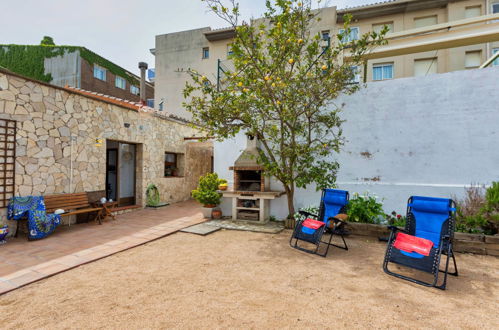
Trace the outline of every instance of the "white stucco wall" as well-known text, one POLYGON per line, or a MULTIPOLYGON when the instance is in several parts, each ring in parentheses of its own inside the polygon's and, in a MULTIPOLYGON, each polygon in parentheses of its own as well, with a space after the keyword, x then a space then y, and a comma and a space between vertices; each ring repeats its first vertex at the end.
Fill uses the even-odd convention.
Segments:
MULTIPOLYGON (((372 192, 383 198, 385 212, 397 211, 404 212, 407 199, 412 195, 425 195, 439 197, 463 196, 465 186, 473 183, 488 184, 492 181, 499 180, 499 152, 498 148, 499 126, 499 67, 483 69, 460 71, 415 78, 408 78, 370 83, 354 95, 342 97, 336 104, 344 104, 342 116, 346 121, 343 126, 346 142, 341 153, 337 156, 341 167, 338 176, 338 187, 353 192, 372 192)), ((215 170, 222 177, 232 181, 232 171, 228 170, 245 145, 245 136, 241 134, 234 139, 214 144, 215 170)), ((299 190, 295 195, 296 207, 319 203, 320 193, 311 187, 306 190, 299 190)), ((285 197, 271 202, 270 214, 282 219, 288 214, 285 197)), ((230 214, 229 204, 226 200, 222 206, 225 214, 230 214)), ((274 181, 271 188, 279 190, 279 185, 274 181)))

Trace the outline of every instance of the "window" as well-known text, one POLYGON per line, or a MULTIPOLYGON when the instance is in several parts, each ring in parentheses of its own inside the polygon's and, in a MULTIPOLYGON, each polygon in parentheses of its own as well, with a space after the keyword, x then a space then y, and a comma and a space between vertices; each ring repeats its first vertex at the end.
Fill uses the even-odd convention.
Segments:
POLYGON ((116 75, 115 82, 115 86, 122 89, 126 89, 126 80, 124 78, 117 76, 116 75))
POLYGON ((384 64, 374 64, 373 67, 373 81, 385 80, 389 79, 393 79, 393 63, 388 63, 384 64))
POLYGON ((208 59, 209 57, 209 47, 206 47, 202 48, 202 59, 208 59))
POLYGON ((435 16, 432 16, 417 18, 414 19, 414 26, 415 28, 419 28, 429 26, 434 25, 438 23, 437 15, 433 15, 435 16))
POLYGON ((164 176, 167 177, 176 177, 183 176, 183 154, 169 152, 165 152, 164 165, 164 176))
POLYGON ((353 78, 351 82, 354 83, 360 83, 361 81, 361 74, 358 66, 351 66, 352 73, 354 74, 353 78))
POLYGON ((431 58, 427 59, 418 59, 414 61, 414 76, 417 77, 424 76, 437 73, 437 58, 431 58))
POLYGON ((471 18, 476 17, 481 15, 481 6, 471 6, 465 8, 465 18, 471 18))
POLYGON ((359 28, 357 27, 351 27, 350 30, 350 32, 348 36, 345 36, 345 29, 340 29, 339 32, 340 35, 344 36, 342 42, 345 43, 351 42, 351 41, 360 39, 359 38, 359 28))
POLYGON ((140 94, 140 90, 139 87, 132 85, 130 87, 130 92, 135 95, 139 95, 140 94))
POLYGON ((227 47, 227 58, 231 58, 232 54, 233 56, 232 44, 228 44, 227 47))
POLYGON ((388 26, 388 32, 394 32, 394 23, 392 22, 385 22, 387 23, 382 23, 374 24, 372 25, 373 29, 374 32, 379 33, 380 33, 382 29, 383 29, 385 25, 388 26))
MULTIPOLYGON (((491 6, 491 14, 495 14, 499 13, 499 3, 493 3, 491 6)), ((490 21, 494 23, 499 21, 499 20, 492 20, 494 21, 490 21)))
MULTIPOLYGON (((493 61, 492 66, 499 66, 499 58, 498 58, 493 61)), ((495 55, 493 54, 499 53, 499 48, 496 48, 492 50, 492 55, 495 55)))
POLYGON ((481 51, 479 50, 477 51, 469 51, 465 53, 465 68, 467 69, 471 69, 478 68, 481 64, 482 59, 481 56, 481 51))
POLYGON ((147 106, 151 108, 154 108, 154 99, 147 99, 147 106))
POLYGON ((101 80, 106 81, 106 69, 97 65, 94 65, 94 77, 101 80))

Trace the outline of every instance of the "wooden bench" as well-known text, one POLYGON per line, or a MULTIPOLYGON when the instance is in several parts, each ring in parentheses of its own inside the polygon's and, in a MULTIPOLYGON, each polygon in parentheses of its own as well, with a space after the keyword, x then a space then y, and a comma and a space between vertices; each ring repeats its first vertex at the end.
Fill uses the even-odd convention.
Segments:
POLYGON ((97 215, 95 219, 99 221, 99 224, 102 224, 102 207, 94 207, 90 205, 88 198, 87 193, 83 192, 84 193, 76 193, 60 194, 50 195, 44 196, 45 204, 47 213, 54 213, 54 211, 58 209, 62 209, 66 212, 62 214, 61 213, 61 217, 79 214, 89 213, 93 212, 97 212, 97 215))
MULTIPOLYGON (((45 205, 47 214, 55 213, 53 212, 58 209, 62 209, 66 212, 62 214, 61 213, 61 217, 79 214, 89 213, 93 212, 97 212, 97 215, 95 219, 99 221, 99 224, 102 224, 103 212, 102 214, 103 207, 93 207, 89 202, 88 198, 87 193, 83 192, 84 193, 79 193, 57 194, 44 196, 45 205)), ((19 231, 20 221, 17 221, 17 227, 15 237, 17 237, 19 231)))

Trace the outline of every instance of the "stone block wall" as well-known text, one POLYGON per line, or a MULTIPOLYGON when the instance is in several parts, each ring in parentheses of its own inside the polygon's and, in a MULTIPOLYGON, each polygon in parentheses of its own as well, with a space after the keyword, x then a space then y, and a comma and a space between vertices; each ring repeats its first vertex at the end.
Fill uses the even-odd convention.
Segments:
MULTIPOLYGON (((172 203, 190 198, 190 190, 195 188, 198 177, 210 171, 212 148, 210 143, 185 142, 183 137, 200 136, 199 131, 185 123, 150 113, 139 111, 78 93, 74 91, 30 80, 0 69, 0 118, 18 121, 16 141, 16 194, 20 196, 104 190, 106 170, 106 140, 113 140, 137 144, 136 198, 139 205, 144 205, 146 186, 151 183, 158 185, 163 201, 172 203), (186 171, 184 177, 170 179, 164 177, 164 155, 165 151, 185 154, 186 171), (95 139, 104 139, 103 146, 97 146, 95 139)), ((4 219, 5 210, 0 213, 4 219)))

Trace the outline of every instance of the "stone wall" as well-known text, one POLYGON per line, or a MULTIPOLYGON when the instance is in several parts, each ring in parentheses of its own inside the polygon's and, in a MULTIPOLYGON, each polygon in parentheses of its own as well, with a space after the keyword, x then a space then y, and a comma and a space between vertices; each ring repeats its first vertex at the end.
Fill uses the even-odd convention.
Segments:
POLYGON ((70 90, 30 80, 0 69, 0 118, 18 121, 16 141, 16 196, 105 190, 106 156, 105 140, 113 140, 137 144, 137 161, 136 190, 137 204, 143 205, 145 200, 145 189, 150 182, 158 185, 163 202, 176 202, 190 198, 190 190, 195 187, 199 176, 211 170, 212 147, 209 143, 185 142, 183 137, 200 136, 199 132, 185 123, 108 102, 70 90), (175 178, 164 178, 164 155, 165 151, 185 154, 185 177, 175 178), (97 146, 95 139, 104 139, 103 146, 97 146))

